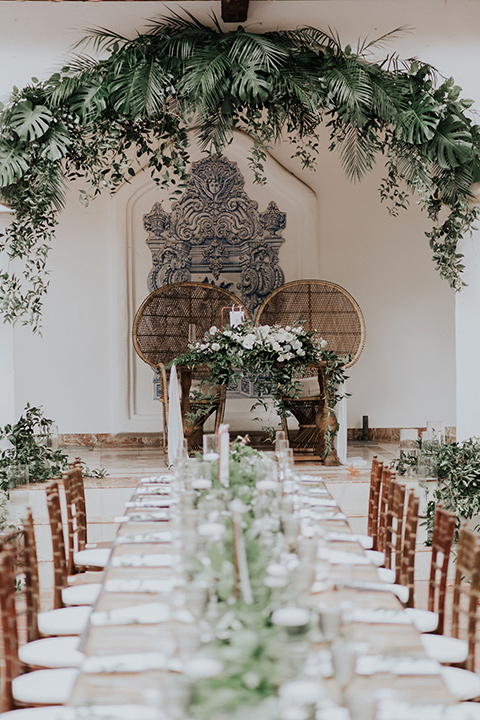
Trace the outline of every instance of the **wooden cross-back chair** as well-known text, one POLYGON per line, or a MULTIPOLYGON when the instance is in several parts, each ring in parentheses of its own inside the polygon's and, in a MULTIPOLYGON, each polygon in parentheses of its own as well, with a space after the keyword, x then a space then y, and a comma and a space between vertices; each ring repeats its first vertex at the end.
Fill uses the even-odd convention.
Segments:
POLYGON ((372 538, 372 550, 378 550, 378 534, 379 516, 381 489, 382 481, 383 464, 375 455, 372 460, 370 479, 368 510, 368 514, 367 535, 372 538))
POLYGON ((400 483, 393 477, 390 482, 388 506, 386 512, 385 539, 385 567, 394 570, 395 574, 395 580, 397 583, 401 575, 402 550, 403 542, 403 530, 406 490, 406 486, 400 483))
POLYGON ((428 603, 428 610, 438 613, 438 624, 436 630, 438 634, 443 634, 445 626, 445 608, 448 572, 452 545, 456 526, 456 515, 437 505, 435 514, 429 582, 428 603))
POLYGON ((407 587, 409 592, 406 607, 413 608, 415 603, 415 564, 417 533, 419 516, 419 497, 411 490, 408 495, 404 525, 404 532, 403 541, 400 559, 400 572, 396 582, 407 587))
MULTIPOLYGON (((161 287, 148 296, 137 311, 133 325, 133 344, 138 356, 160 374, 160 399, 163 409, 163 429, 164 450, 167 446, 168 408, 168 365, 179 355, 187 351, 189 341, 200 341, 211 326, 222 327, 222 310, 227 306, 240 306, 241 302, 234 294, 218 286, 192 282, 181 282, 161 287)), ((181 405, 184 430, 190 449, 197 449, 201 447, 204 423, 212 413, 216 412, 215 427, 216 432, 224 415, 226 387, 222 385, 204 399, 190 399, 192 379, 201 380, 208 376, 208 370, 202 368, 188 369, 181 366, 178 370, 181 389, 181 405), (194 414, 197 419, 193 422, 188 420, 188 413, 194 414)), ((246 319, 250 319, 248 311, 243 307, 246 319)))
POLYGON ((19 529, 0 537, 0 552, 7 548, 11 552, 15 575, 21 579, 22 595, 24 602, 24 610, 26 629, 26 638, 28 642, 38 639, 39 635, 37 620, 38 613, 40 609, 40 588, 37 556, 36 551, 34 527, 32 512, 28 509, 19 529))
POLYGON ((461 638, 462 632, 466 632, 468 645, 468 655, 465 665, 466 669, 474 673, 476 664, 476 650, 479 639, 477 635, 477 628, 479 621, 480 595, 480 548, 477 534, 462 527, 459 535, 458 552, 455 565, 455 576, 453 594, 452 619, 451 635, 455 638, 461 638))
MULTIPOLYGON (((256 325, 271 325, 278 323, 284 326, 300 323, 307 331, 315 331, 315 336, 327 341, 327 349, 333 351, 342 357, 349 356, 345 367, 349 367, 357 361, 363 349, 365 341, 365 322, 359 305, 345 289, 331 282, 313 279, 289 282, 272 292, 261 305, 256 318, 256 325)), ((283 402, 287 410, 297 419, 299 426, 297 433, 289 442, 294 450, 313 453, 324 459, 325 465, 339 465, 339 460, 333 447, 327 454, 324 441, 327 424, 336 432, 337 425, 329 399, 326 395, 322 367, 312 368, 311 378, 318 377, 318 386, 312 390, 310 382, 308 391, 295 399, 283 398, 283 402)), ((289 434, 285 417, 283 420, 284 430, 289 434)))
MULTIPOLYGON (((81 464, 77 461, 61 474, 65 491, 67 514, 68 542, 67 565, 69 576, 79 571, 92 570, 97 571, 103 569, 108 561, 111 547, 111 543, 100 543, 93 547, 88 547, 86 506, 84 484, 81 464)), ((55 513, 57 504, 61 519, 60 501, 56 499, 55 486, 51 485, 47 492, 47 502, 53 503, 55 513)))

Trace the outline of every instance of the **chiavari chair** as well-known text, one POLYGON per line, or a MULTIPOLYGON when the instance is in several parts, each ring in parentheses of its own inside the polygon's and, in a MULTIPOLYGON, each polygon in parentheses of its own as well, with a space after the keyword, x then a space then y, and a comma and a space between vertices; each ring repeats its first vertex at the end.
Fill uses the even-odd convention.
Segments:
POLYGON ((460 700, 480 699, 480 677, 475 671, 476 667, 477 631, 479 620, 480 592, 480 546, 477 534, 463 527, 460 530, 454 582, 451 632, 452 638, 441 635, 422 635, 422 641, 427 654, 440 662, 462 664, 464 667, 442 667, 442 675, 449 691, 460 700))
POLYGON ((110 556, 110 543, 105 544, 108 546, 87 547, 87 523, 85 495, 82 471, 80 463, 76 462, 66 471, 62 475, 65 491, 67 511, 68 545, 68 553, 67 566, 69 575, 88 570, 103 570, 107 563, 110 556))
MULTIPOLYGON (((45 669, 24 673, 24 666, 19 653, 20 646, 18 632, 14 560, 15 562, 15 551, 6 545, 0 555, 0 575, 2 579, 0 586, 0 609, 3 645, 4 690, 3 695, 3 710, 11 710, 16 707, 50 705, 61 705, 68 700, 78 673, 78 669, 67 667, 61 667, 45 669)), ((37 640, 32 645, 42 642, 37 640)), ((20 714, 17 720, 22 720, 20 714)))
POLYGON ((370 550, 378 550, 379 511, 382 482, 383 463, 375 455, 372 460, 369 494, 368 511, 367 536, 371 538, 372 542, 370 550))
POLYGON ((72 609, 70 613, 58 610, 39 612, 39 594, 40 590, 34 528, 32 513, 28 510, 20 529, 2 539, 0 550, 10 552, 16 579, 20 582, 21 590, 16 596, 17 601, 16 606, 22 604, 22 627, 26 624, 26 642, 19 647, 18 655, 23 667, 41 668, 77 667, 83 659, 83 654, 78 651, 79 639, 78 634, 84 629, 88 617, 85 610, 72 609))
POLYGON ((406 603, 406 608, 413 608, 415 595, 415 561, 417 534, 419 515, 419 498, 412 490, 408 495, 406 512, 404 524, 403 541, 400 557, 400 562, 399 573, 397 581, 408 588, 408 599, 406 603))
POLYGON ((101 589, 101 583, 102 573, 83 573, 77 576, 73 576, 72 581, 76 583, 77 577, 82 579, 87 575, 86 581, 80 584, 69 584, 69 579, 60 498, 59 488, 57 481, 51 481, 46 488, 47 506, 51 530, 53 553, 54 587, 54 608, 61 608, 66 606, 87 605, 93 605, 98 597, 101 589))

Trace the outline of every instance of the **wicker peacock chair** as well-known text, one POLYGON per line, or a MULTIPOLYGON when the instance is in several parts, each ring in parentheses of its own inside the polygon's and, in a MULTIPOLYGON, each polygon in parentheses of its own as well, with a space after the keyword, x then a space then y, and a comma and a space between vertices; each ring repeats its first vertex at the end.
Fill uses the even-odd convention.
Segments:
MULTIPOLYGON (((327 341, 327 348, 342 356, 350 355, 350 360, 346 363, 346 367, 353 365, 358 359, 363 349, 365 341, 365 323, 360 307, 351 295, 343 288, 330 282, 318 280, 300 280, 287 283, 270 294, 259 309, 256 321, 257 325, 280 323, 285 326, 299 321, 307 331, 315 330, 317 335, 327 341)), ((322 368, 312 368, 312 378, 305 381, 303 391, 297 399, 282 398, 286 409, 292 413, 299 423, 299 428, 294 438, 291 439, 291 446, 298 451, 313 453, 325 459, 325 464, 333 465, 340 464, 334 448, 326 455, 324 440, 326 423, 333 423, 333 431, 337 430, 335 417, 327 412, 328 400, 325 396, 325 389, 322 368)), ((284 418, 284 429, 288 433, 287 422, 284 418)))
MULTIPOLYGON (((222 323, 222 308, 242 305, 235 295, 224 289, 217 286, 193 282, 181 282, 164 286, 156 290, 145 299, 136 314, 133 325, 133 341, 135 349, 140 358, 159 373, 160 381, 160 398, 163 408, 164 432, 164 448, 166 449, 168 406, 168 375, 166 366, 179 355, 187 351, 188 342, 192 340, 201 340, 205 332, 213 325, 220 327, 222 323)), ((204 421, 215 411, 215 425, 216 431, 224 415, 226 387, 222 386, 213 390, 210 395, 207 389, 206 398, 193 400, 189 397, 193 381, 202 381, 208 374, 205 368, 198 368, 193 371, 183 367, 178 367, 181 387, 181 405, 185 436, 192 450, 201 447, 204 421), (196 417, 192 424, 188 418, 189 412, 196 417)), ((199 387, 200 392, 205 392, 204 387, 199 387)), ((244 310, 247 319, 249 313, 244 310)))

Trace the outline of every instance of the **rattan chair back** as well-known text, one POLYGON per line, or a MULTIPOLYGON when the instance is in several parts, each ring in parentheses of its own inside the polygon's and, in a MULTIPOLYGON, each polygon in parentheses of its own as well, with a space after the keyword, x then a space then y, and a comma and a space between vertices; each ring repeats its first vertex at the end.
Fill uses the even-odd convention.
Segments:
POLYGON ((379 519, 380 499, 382 474, 383 470, 383 464, 375 455, 372 460, 370 479, 369 499, 368 506, 368 517, 367 534, 371 537, 373 542, 372 549, 377 551, 378 541, 378 529, 379 519))
MULTIPOLYGON (((162 404, 164 428, 163 438, 165 450, 168 421, 168 377, 166 366, 179 355, 187 351, 189 342, 193 340, 200 341, 206 332, 213 326, 222 327, 222 310, 230 306, 242 307, 246 319, 250 320, 250 315, 235 295, 221 287, 203 283, 183 282, 163 286, 155 291, 145 299, 135 316, 132 333, 134 347, 140 358, 159 373, 160 385, 159 399, 162 404)), ((203 381, 208 375, 208 370, 204 368, 195 368, 194 372, 180 377, 182 392, 182 413, 184 417, 192 409, 188 397, 192 378, 203 381)), ((216 401, 209 401, 210 413, 216 408, 216 431, 223 418, 225 399, 225 388, 221 388, 216 401)))
MULTIPOLYGON (((222 308, 233 305, 237 306, 241 304, 238 298, 230 292, 220 287, 203 283, 181 282, 161 287, 148 296, 143 302, 136 314, 133 325, 133 341, 135 349, 141 359, 155 369, 165 366, 179 355, 187 351, 188 342, 192 339, 192 333, 194 328, 195 340, 200 341, 205 333, 213 326, 221 327, 222 318, 222 308)), ((249 313, 244 308, 245 315, 249 320, 249 313)))
POLYGON ((468 644, 468 655, 465 665, 466 669, 474 672, 476 663, 476 648, 479 641, 477 634, 477 627, 479 619, 480 595, 480 548, 477 534, 462 527, 460 530, 454 583, 452 617, 452 637, 463 638, 465 632, 468 644))
POLYGON ((365 324, 362 312, 357 302, 345 289, 331 282, 311 279, 289 282, 272 292, 261 305, 256 318, 256 325, 272 325, 276 323, 283 325, 292 325, 299 321, 307 331, 316 331, 316 336, 327 341, 327 349, 333 351, 343 357, 347 355, 352 356, 346 367, 353 365, 359 358, 365 344, 365 324))
POLYGON ((406 607, 414 607, 415 601, 415 563, 417 534, 419 515, 419 497, 411 490, 408 495, 407 505, 404 524, 404 531, 402 547, 400 558, 400 573, 397 582, 409 588, 409 595, 406 607))

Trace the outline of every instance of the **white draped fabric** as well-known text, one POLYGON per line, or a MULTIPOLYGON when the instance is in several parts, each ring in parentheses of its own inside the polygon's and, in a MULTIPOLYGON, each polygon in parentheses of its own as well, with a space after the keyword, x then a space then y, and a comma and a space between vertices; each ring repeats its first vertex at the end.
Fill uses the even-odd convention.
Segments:
POLYGON ((170 372, 169 391, 168 426, 168 459, 169 465, 174 465, 178 454, 182 446, 184 438, 182 417, 181 413, 180 392, 180 386, 175 364, 173 365, 170 372))
POLYGON ((339 424, 339 430, 335 439, 335 446, 339 460, 342 465, 358 467, 366 466, 368 463, 359 456, 353 457, 347 457, 347 398, 345 395, 346 391, 345 382, 339 388, 339 392, 344 395, 342 399, 335 407, 335 411, 337 415, 337 419, 339 424))

